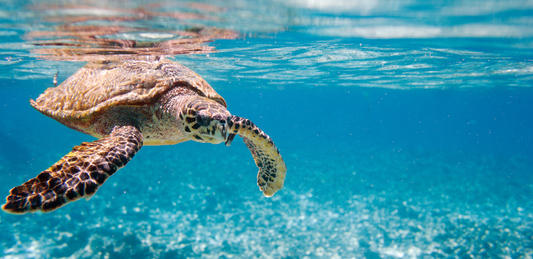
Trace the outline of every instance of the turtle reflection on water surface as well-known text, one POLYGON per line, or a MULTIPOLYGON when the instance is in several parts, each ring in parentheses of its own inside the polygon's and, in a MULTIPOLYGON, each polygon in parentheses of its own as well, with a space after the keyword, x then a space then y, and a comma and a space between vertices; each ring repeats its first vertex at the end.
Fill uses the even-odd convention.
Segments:
POLYGON ((83 197, 89 199, 108 178, 128 163, 143 145, 164 145, 175 144, 190 140, 198 142, 217 144, 224 142, 229 146, 235 135, 241 136, 250 150, 259 169, 257 177, 258 186, 265 196, 269 197, 282 188, 287 170, 279 151, 269 136, 247 119, 232 115, 228 112, 225 100, 213 90, 209 84, 193 71, 173 61, 163 59, 155 61, 126 61, 115 63, 89 63, 78 71, 59 86, 48 89, 35 100, 30 100, 32 106, 44 114, 71 128, 98 138, 96 141, 82 143, 49 168, 20 186, 12 188, 2 208, 5 212, 19 214, 38 211, 48 212, 83 197))

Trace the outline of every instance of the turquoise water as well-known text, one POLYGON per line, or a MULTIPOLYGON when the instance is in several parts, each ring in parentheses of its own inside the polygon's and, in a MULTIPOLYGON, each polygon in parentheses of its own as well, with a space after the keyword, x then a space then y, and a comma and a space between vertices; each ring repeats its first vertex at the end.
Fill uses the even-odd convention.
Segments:
POLYGON ((533 254, 533 90, 533 5, 526 1, 370 1, 235 1, 146 3, 142 2, 58 4, 0 2, 0 189, 7 197, 10 189, 39 174, 81 142, 95 140, 68 128, 34 110, 28 103, 53 84, 55 73, 59 84, 91 59, 100 60, 117 54, 127 59, 145 55, 166 55, 199 73, 226 99, 230 113, 251 119, 275 141, 288 167, 285 187, 270 199, 263 196, 256 184, 257 169, 244 143, 237 138, 230 147, 189 142, 171 146, 145 146, 126 167, 109 179, 89 201, 80 200, 47 214, 12 215, 0 212, 0 255, 5 258, 530 258, 533 254), (161 48, 127 48, 122 40, 141 42, 161 42, 195 39, 199 43, 161 48), (63 50, 76 50, 79 55, 73 55, 63 50))

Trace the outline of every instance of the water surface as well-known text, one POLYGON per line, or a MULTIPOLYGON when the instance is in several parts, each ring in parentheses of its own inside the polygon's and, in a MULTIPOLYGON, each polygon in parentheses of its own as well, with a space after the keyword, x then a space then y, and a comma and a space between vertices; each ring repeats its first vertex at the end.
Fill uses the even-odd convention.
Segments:
POLYGON ((70 4, 4 1, 0 5, 0 168, 2 176, 0 188, 7 197, 10 189, 39 174, 80 143, 94 138, 69 129, 34 110, 27 102, 52 86, 55 73, 59 84, 88 61, 166 56, 185 65, 202 75, 226 100, 231 114, 249 118, 274 139, 288 167, 285 187, 272 198, 264 198, 256 185, 256 167, 246 145, 236 138, 231 147, 186 142, 175 146, 144 147, 127 166, 108 180, 90 201, 80 200, 51 213, 21 215, 0 214, 0 254, 6 258, 455 258, 527 258, 533 255, 533 178, 532 165, 533 99, 532 4, 527 1, 321 1, 291 0, 285 1, 123 2, 116 4, 98 2, 70 4))

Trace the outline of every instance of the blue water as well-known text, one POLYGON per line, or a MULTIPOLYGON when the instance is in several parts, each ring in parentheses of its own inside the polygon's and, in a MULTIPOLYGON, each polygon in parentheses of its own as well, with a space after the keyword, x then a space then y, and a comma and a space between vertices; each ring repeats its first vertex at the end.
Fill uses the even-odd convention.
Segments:
POLYGON ((202 44, 202 51, 175 53, 168 56, 196 71, 227 101, 230 113, 250 119, 274 139, 288 167, 285 187, 271 198, 265 198, 256 185, 257 169, 244 143, 236 138, 231 147, 188 142, 172 146, 145 146, 126 167, 109 179, 90 201, 80 200, 50 213, 18 215, 0 213, 0 254, 4 258, 530 258, 533 254, 533 15, 533 5, 526 1, 371 1, 237 1, 173 2, 160 4, 130 1, 119 4, 66 5, 8 1, 0 3, 0 189, 7 197, 10 189, 39 174, 81 142, 95 140, 68 128, 34 110, 28 103, 53 84, 54 74, 60 83, 84 65, 84 58, 100 58, 122 48, 102 47, 97 39, 126 39, 146 42, 188 38, 177 31, 205 27, 231 30, 237 37, 215 36, 202 44), (95 36, 65 35, 66 25, 119 26, 136 30, 111 31, 95 36), (76 56, 42 53, 59 49, 75 49, 82 54, 76 56))

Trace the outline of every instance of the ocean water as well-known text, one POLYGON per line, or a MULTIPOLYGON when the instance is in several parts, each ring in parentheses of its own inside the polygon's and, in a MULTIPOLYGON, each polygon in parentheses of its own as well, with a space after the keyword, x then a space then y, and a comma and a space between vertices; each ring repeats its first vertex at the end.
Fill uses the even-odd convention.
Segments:
POLYGON ((105 1, 0 1, 0 191, 7 196, 10 189, 38 175, 77 145, 95 138, 70 129, 34 110, 28 103, 53 84, 55 74, 59 84, 89 61, 166 56, 198 72, 227 102, 230 113, 251 119, 275 141, 288 167, 284 188, 269 199, 263 196, 256 184, 257 169, 248 149, 237 136, 231 147, 190 142, 169 146, 144 146, 129 164, 109 179, 90 200, 73 202, 53 212, 16 215, 0 212, 0 257, 7 258, 529 258, 533 257, 533 6, 531 1, 318 1, 308 0, 263 1, 236 0, 228 1, 120 1, 112 4, 105 1))

